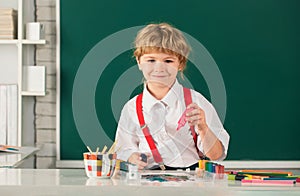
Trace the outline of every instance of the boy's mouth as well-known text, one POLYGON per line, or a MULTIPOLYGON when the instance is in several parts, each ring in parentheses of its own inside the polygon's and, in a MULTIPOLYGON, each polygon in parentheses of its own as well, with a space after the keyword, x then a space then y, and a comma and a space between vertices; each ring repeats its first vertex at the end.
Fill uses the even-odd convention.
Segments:
POLYGON ((151 77, 163 78, 168 76, 166 75, 151 75, 151 77))

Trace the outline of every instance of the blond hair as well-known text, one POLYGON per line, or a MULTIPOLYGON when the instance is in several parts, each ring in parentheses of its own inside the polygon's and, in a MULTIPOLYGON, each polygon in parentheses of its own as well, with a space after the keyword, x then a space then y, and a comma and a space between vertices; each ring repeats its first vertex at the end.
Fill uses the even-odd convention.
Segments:
POLYGON ((186 66, 188 55, 190 51, 190 48, 186 41, 186 40, 181 31, 177 29, 169 24, 165 23, 160 23, 158 24, 150 24, 145 27, 139 31, 137 35, 134 43, 135 47, 134 56, 139 60, 142 55, 155 52, 160 52, 177 56, 179 60, 180 64, 179 70, 183 70, 186 66))

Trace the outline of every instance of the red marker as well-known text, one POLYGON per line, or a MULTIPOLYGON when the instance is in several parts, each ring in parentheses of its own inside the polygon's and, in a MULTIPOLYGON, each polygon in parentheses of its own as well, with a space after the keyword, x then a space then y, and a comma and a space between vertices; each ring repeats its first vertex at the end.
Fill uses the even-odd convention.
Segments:
POLYGON ((190 109, 186 109, 180 118, 178 122, 178 125, 176 131, 177 129, 177 131, 185 125, 187 121, 186 120, 186 113, 191 111, 194 109, 192 108, 188 108, 190 109))

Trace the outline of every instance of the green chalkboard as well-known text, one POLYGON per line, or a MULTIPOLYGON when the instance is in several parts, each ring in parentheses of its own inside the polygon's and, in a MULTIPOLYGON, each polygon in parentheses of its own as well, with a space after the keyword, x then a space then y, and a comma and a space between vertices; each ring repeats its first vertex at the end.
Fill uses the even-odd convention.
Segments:
POLYGON ((142 89, 142 76, 139 72, 132 54, 132 44, 136 31, 150 22, 166 22, 170 23, 190 36, 188 40, 192 43, 193 51, 186 70, 184 83, 200 92, 213 102, 231 137, 227 160, 300 160, 300 137, 299 120, 300 102, 300 60, 299 56, 300 46, 299 0, 218 0, 209 1, 203 0, 167 0, 135 1, 113 0, 105 1, 93 0, 83 1, 75 0, 73 1, 60 1, 60 120, 60 160, 82 160, 82 152, 86 151, 86 145, 90 145, 94 150, 98 146, 110 145, 114 137, 118 119, 123 104, 142 89))

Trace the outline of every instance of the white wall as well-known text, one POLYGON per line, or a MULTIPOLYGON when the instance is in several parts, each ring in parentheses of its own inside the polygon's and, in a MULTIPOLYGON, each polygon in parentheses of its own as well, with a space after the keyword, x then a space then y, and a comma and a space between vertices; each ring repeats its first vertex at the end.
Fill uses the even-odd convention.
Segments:
POLYGON ((18 63, 17 61, 18 55, 17 50, 17 46, 13 45, 0 45, 0 57, 1 61, 0 66, 0 84, 17 84, 18 82, 18 71, 17 67, 18 63))
MULTIPOLYGON (((0 57, 1 61, 0 66, 0 84, 15 84, 18 82, 17 61, 17 47, 14 45, 0 45, 0 57), (16 66, 11 66, 14 65, 16 66)), ((0 0, 0 7, 5 7, 17 9, 18 5, 17 6, 17 1, 9 0, 0 0)))

